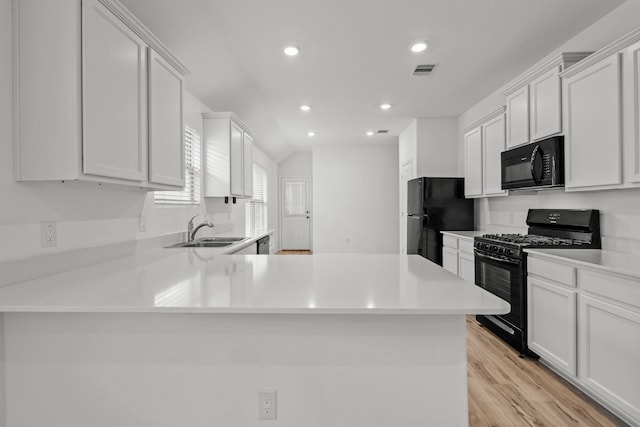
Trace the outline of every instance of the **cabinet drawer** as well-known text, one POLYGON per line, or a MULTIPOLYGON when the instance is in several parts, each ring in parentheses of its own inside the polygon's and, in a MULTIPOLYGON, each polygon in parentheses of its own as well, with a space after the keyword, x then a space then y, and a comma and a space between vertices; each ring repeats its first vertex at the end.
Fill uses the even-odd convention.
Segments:
POLYGON ((444 247, 443 250, 443 267, 447 270, 456 275, 458 275, 458 254, 457 250, 444 247))
POLYGON ((460 251, 465 252, 471 254, 473 254, 474 250, 474 247, 473 240, 467 240, 459 239, 458 241, 459 249, 460 251))
POLYGON ((527 268, 528 274, 546 278, 553 281, 572 287, 576 287, 575 268, 566 265, 529 256, 527 262, 527 268))
POLYGON ((624 304, 628 304, 640 309, 640 284, 638 280, 628 279, 608 274, 600 273, 593 271, 580 269, 578 272, 580 288, 585 291, 610 299, 618 301, 624 304))
POLYGON ((458 247, 458 239, 454 237, 447 235, 443 235, 443 246, 452 248, 457 249, 458 247))

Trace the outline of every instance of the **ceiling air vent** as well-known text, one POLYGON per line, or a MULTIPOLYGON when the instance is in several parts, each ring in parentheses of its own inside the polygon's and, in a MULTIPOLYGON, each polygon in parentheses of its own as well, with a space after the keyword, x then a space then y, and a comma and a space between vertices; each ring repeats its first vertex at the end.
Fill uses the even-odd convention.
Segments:
POLYGON ((416 76, 424 76, 431 75, 434 70, 437 66, 437 64, 427 64, 423 65, 418 65, 415 69, 413 75, 416 76))
POLYGON ((377 133, 380 134, 385 134, 389 132, 389 130, 387 129, 380 129, 382 130, 378 130, 377 133))

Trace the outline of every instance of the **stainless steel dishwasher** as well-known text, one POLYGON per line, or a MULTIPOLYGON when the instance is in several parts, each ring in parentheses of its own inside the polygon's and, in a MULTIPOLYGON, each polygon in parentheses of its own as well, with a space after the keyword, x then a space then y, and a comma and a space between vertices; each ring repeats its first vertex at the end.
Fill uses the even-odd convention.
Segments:
POLYGON ((270 239, 269 235, 264 237, 257 240, 257 254, 269 254, 270 239))

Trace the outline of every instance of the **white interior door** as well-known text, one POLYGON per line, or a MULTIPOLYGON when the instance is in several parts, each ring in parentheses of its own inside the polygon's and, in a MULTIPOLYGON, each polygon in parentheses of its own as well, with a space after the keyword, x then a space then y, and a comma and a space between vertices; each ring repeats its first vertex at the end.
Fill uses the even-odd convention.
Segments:
POLYGON ((400 178, 400 233, 399 231, 400 239, 400 247, 399 254, 406 254, 407 244, 407 223, 406 219, 407 203, 407 181, 413 178, 413 164, 411 160, 401 165, 400 178))
POLYGON ((311 235, 310 186, 310 177, 282 177, 281 180, 281 249, 286 250, 311 250, 311 235))

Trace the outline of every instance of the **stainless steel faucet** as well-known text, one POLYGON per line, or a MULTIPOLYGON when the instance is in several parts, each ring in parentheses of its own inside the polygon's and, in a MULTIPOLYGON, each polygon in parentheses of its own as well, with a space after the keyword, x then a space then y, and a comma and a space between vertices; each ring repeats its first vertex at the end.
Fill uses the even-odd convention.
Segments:
POLYGON ((193 241, 197 232, 203 227, 208 227, 213 228, 214 224, 209 221, 205 221, 194 227, 193 220, 199 215, 195 215, 189 220, 188 224, 187 237, 189 242, 193 241))

